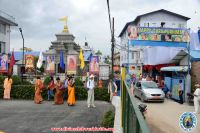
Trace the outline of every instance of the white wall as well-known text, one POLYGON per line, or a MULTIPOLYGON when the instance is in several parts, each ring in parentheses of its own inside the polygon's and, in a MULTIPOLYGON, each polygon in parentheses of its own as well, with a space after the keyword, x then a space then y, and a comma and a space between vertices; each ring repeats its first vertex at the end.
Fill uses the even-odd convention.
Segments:
POLYGON ((141 17, 137 25, 141 24, 139 25, 142 27, 144 27, 144 23, 149 23, 149 27, 161 27, 161 22, 165 22, 165 23, 164 27, 167 28, 187 28, 187 21, 184 19, 179 17, 173 16, 175 15, 168 14, 164 12, 159 12, 152 14, 143 16, 141 17), (180 24, 184 27, 179 27, 179 25, 180 24))
POLYGON ((1 42, 5 42, 5 53, 11 52, 10 51, 10 26, 8 25, 6 25, 6 34, 4 34, 0 32, 0 40, 1 42))

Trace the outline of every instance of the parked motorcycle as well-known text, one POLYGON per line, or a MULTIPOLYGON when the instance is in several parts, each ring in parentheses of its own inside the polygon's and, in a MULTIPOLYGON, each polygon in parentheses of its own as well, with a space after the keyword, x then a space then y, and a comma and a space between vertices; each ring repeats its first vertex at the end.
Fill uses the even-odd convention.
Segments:
POLYGON ((139 104, 138 107, 144 118, 145 120, 145 113, 147 110, 147 105, 145 104, 139 104))

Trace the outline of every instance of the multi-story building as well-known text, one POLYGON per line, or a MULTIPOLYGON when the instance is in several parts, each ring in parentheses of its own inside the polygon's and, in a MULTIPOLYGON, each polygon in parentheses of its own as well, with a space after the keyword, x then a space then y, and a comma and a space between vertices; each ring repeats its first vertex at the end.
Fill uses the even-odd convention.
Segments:
MULTIPOLYGON (((187 20, 191 19, 190 18, 183 16, 179 14, 175 13, 162 9, 160 10, 159 10, 151 12, 137 16, 134 21, 128 22, 124 27, 119 36, 121 40, 121 48, 124 50, 120 51, 120 65, 135 64, 142 64, 144 61, 144 48, 142 47, 134 47, 131 45, 129 45, 128 34, 127 28, 131 25, 133 26, 142 27, 151 27, 170 28, 187 28, 187 20)), ((145 47, 146 50, 149 47, 145 47)))
POLYGON ((19 25, 15 22, 15 18, 0 10, 0 53, 9 53, 10 49, 10 34, 11 30, 10 26, 17 26, 19 25))

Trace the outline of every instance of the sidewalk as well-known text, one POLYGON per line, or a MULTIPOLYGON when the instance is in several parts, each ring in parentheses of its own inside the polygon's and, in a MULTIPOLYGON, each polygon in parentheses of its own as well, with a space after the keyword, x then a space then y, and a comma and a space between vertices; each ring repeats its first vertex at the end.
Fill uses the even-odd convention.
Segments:
POLYGON ((113 96, 112 103, 115 107, 115 112, 114 127, 114 133, 123 133, 123 131, 120 125, 121 117, 120 119, 121 115, 121 112, 120 114, 121 110, 121 104, 120 97, 118 96, 113 96))

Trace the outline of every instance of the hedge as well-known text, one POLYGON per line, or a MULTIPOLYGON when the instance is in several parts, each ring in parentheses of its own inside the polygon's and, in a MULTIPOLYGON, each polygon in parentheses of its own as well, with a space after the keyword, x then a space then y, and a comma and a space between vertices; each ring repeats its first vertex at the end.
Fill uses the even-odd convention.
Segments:
MULTIPOLYGON (((12 85, 11 96, 12 99, 20 99, 33 100, 34 98, 34 85, 12 85)), ((109 95, 107 91, 107 88, 101 88, 103 89, 95 88, 95 100, 109 101, 109 95)), ((80 86, 76 86, 75 89, 75 94, 76 100, 86 100, 87 98, 87 90, 83 88, 85 87, 80 86)), ((44 89, 42 93, 43 99, 47 100, 47 89, 44 89)), ((3 85, 0 85, 0 98, 3 98, 3 85)))
POLYGON ((113 110, 110 110, 106 112, 101 123, 101 126, 107 128, 113 128, 114 126, 114 120, 115 114, 113 110))

